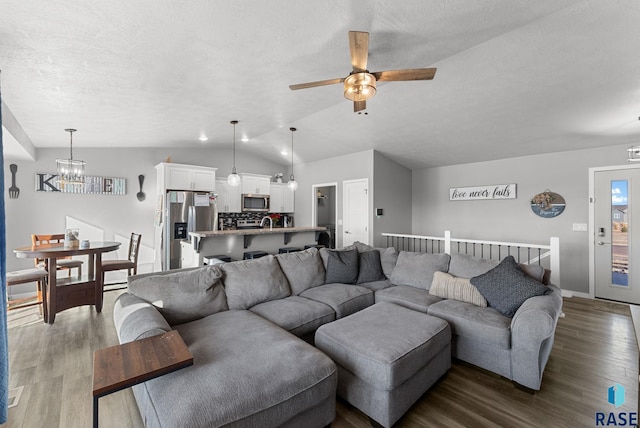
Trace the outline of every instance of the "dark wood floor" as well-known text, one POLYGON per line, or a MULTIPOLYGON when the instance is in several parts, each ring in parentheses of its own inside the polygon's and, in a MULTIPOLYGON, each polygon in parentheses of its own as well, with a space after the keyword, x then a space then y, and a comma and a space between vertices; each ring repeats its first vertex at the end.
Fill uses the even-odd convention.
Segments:
MULTIPOLYGON (((518 389, 508 380, 465 363, 455 361, 447 376, 427 392, 398 423, 397 427, 595 427, 595 412, 637 412, 638 351, 627 306, 574 298, 565 300, 564 310, 567 316, 559 321, 555 343, 544 377, 541 391, 533 395, 518 389), (607 389, 616 382, 626 388, 626 403, 617 409, 607 403, 607 389)), ((18 405, 10 409, 8 426, 17 428, 50 427, 70 428, 91 426, 92 408, 91 392, 93 350, 117 344, 111 313, 115 297, 122 291, 110 291, 105 294, 105 306, 102 314, 96 314, 91 307, 75 308, 59 313, 53 326, 44 325, 35 308, 9 312, 10 388, 25 386, 18 405)), ((125 390, 100 399, 100 427, 138 428, 143 426, 130 390, 125 390)), ((334 428, 370 427, 368 418, 356 409, 339 400, 334 428)))

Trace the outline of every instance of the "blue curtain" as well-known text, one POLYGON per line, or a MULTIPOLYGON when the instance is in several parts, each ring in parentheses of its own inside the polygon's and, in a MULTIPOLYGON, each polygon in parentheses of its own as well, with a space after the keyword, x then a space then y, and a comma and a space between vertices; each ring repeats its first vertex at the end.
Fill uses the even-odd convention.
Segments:
POLYGON ((2 130, 1 91, 0 92, 0 196, 0 279, 1 283, 0 292, 0 423, 6 423, 8 418, 8 347, 6 292, 6 233, 5 210, 4 162, 3 151, 2 130))

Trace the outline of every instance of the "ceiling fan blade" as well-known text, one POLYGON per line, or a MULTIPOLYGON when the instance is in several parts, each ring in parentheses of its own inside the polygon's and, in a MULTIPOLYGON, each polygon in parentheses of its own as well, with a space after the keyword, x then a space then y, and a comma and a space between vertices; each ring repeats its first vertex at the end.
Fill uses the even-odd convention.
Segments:
POLYGON ((290 85, 289 87, 291 90, 295 90, 315 87, 329 85, 339 83, 341 83, 346 79, 342 78, 337 78, 335 79, 326 80, 320 81, 310 82, 299 84, 290 85))
POLYGON ((421 80, 431 80, 434 78, 437 68, 421 68, 419 69, 414 69, 392 70, 378 72, 372 73, 375 77, 377 81, 398 81, 421 80))
POLYGON ((366 109, 366 101, 354 101, 354 112, 358 112, 366 109))
POLYGON ((368 54, 369 36, 369 32, 349 31, 349 45, 353 70, 353 72, 361 72, 367 69, 368 54))

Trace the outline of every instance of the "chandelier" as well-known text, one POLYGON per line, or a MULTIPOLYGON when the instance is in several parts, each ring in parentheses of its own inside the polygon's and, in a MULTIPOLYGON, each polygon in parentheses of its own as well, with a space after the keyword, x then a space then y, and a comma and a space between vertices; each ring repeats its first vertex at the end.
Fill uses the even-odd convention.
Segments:
POLYGON ((56 159, 57 173, 58 177, 57 181, 60 185, 71 184, 80 184, 84 183, 85 167, 85 162, 81 160, 73 160, 73 133, 77 131, 76 129, 65 129, 66 132, 69 132, 70 138, 70 155, 69 159, 56 159))
POLYGON ((227 177, 227 181, 229 186, 236 187, 240 185, 241 179, 236 170, 236 134, 235 132, 238 121, 237 120, 233 120, 229 122, 233 125, 234 132, 233 130, 233 166, 232 173, 227 177))

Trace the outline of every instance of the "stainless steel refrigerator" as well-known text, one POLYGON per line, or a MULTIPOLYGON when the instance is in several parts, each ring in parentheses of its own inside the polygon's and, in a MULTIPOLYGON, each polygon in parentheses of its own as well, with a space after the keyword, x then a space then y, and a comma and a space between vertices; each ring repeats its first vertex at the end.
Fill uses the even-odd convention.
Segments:
POLYGON ((181 268, 181 242, 190 239, 188 232, 199 231, 210 231, 217 230, 218 224, 218 212, 214 194, 206 192, 178 191, 170 190, 166 193, 167 218, 164 224, 162 241, 163 247, 162 251, 163 255, 162 266, 163 270, 181 268))

